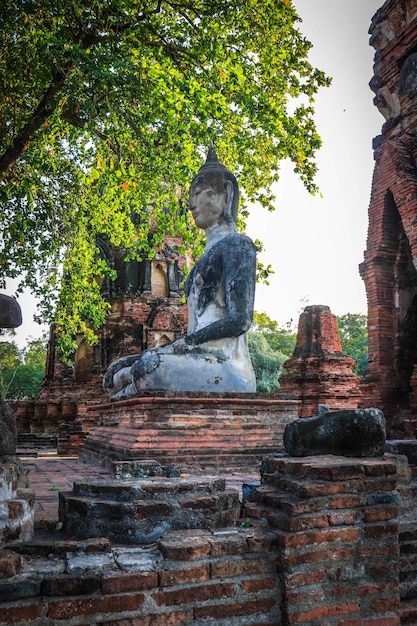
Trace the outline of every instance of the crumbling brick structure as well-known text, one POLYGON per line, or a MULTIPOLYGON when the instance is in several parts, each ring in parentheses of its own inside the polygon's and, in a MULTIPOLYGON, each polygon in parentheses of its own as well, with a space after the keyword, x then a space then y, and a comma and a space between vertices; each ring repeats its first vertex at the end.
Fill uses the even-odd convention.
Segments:
POLYGON ((364 382, 365 406, 377 406, 385 413, 391 433, 400 427, 407 436, 413 432, 413 416, 417 409, 417 271, 417 169, 416 165, 417 147, 417 0, 388 0, 375 15, 370 28, 371 44, 375 49, 374 75, 369 85, 375 93, 374 102, 386 120, 381 135, 374 140, 375 164, 370 203, 367 247, 360 272, 365 284, 368 301, 369 365, 364 382))
POLYGON ((140 354, 145 349, 167 343, 185 334, 187 326, 187 307, 181 300, 181 269, 187 259, 177 251, 179 241, 173 238, 166 238, 161 250, 156 250, 153 259, 125 262, 120 251, 101 242, 100 248, 110 267, 117 271, 116 280, 105 279, 102 285, 102 294, 112 304, 107 320, 100 333, 97 345, 91 347, 81 335, 77 340, 77 348, 74 355, 73 366, 67 367, 57 357, 55 335, 52 328, 48 346, 45 379, 38 402, 18 402, 14 408, 19 436, 20 445, 34 446, 34 436, 40 446, 52 434, 57 436, 59 452, 65 454, 77 453, 80 445, 94 423, 88 411, 89 405, 107 401, 102 386, 102 377, 110 363, 121 356, 134 353, 140 354))
POLYGON ((284 365, 285 372, 280 379, 280 395, 290 394, 300 403, 298 413, 300 418, 309 417, 317 414, 317 408, 319 404, 326 404, 332 409, 354 409, 360 405, 362 396, 359 386, 359 378, 352 371, 354 364, 353 359, 342 352, 336 318, 331 312, 329 306, 319 305, 306 307, 300 317, 299 321, 296 344, 293 355, 284 365))

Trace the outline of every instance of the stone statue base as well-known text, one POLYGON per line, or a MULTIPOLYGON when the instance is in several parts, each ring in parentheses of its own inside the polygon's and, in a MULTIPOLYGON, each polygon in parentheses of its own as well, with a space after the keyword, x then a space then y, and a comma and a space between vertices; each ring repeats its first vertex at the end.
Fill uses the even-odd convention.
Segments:
POLYGON ((263 456, 282 450, 282 439, 285 425, 297 418, 297 402, 276 397, 248 394, 205 394, 179 394, 169 393, 163 397, 151 396, 119 401, 92 407, 89 413, 96 413, 97 425, 90 432, 81 450, 81 455, 108 467, 116 460, 140 460, 153 459, 165 466, 174 466, 182 472, 224 472, 258 467, 263 456))

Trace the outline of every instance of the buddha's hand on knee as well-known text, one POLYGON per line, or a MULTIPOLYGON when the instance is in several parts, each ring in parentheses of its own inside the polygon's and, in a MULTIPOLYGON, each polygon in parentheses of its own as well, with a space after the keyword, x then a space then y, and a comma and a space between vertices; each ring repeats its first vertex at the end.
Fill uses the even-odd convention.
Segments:
POLYGON ((104 376, 103 381, 103 386, 105 390, 114 391, 116 390, 114 389, 116 382, 115 377, 117 379, 121 377, 116 376, 121 370, 125 369, 130 370, 131 366, 140 358, 140 355, 134 354, 136 355, 129 355, 121 358, 111 363, 104 376))
POLYGON ((150 375, 159 365, 161 360, 157 349, 149 349, 141 355, 139 359, 135 361, 131 368, 130 372, 133 380, 138 380, 150 375))

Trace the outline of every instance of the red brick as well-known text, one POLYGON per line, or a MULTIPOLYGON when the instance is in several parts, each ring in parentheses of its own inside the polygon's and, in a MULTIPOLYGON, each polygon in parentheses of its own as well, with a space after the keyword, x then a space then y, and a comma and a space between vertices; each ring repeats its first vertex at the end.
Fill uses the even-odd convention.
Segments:
POLYGON ((211 563, 211 578, 223 578, 239 576, 244 574, 257 575, 269 573, 275 573, 277 570, 277 564, 275 558, 268 557, 270 558, 240 558, 224 561, 211 563))
POLYGON ((240 533, 227 536, 217 536, 209 537, 209 542, 211 546, 211 555, 215 557, 233 554, 242 554, 248 551, 248 547, 245 535, 240 533))
POLYGON ((143 594, 129 594, 107 596, 82 599, 67 599, 60 601, 52 601, 49 603, 48 614, 49 619, 67 619, 82 615, 93 615, 97 613, 115 613, 125 611, 133 611, 138 609, 143 605, 144 599, 143 594))
POLYGON ((364 527, 364 536, 367 538, 376 538, 393 536, 397 536, 399 531, 398 523, 387 523, 385 524, 377 524, 369 525, 364 527))
POLYGON ((385 598, 376 598, 371 601, 371 606, 373 611, 382 613, 398 611, 400 607, 400 600, 399 595, 395 597, 385 598))
POLYGON ((399 581, 395 580, 387 581, 384 580, 379 583, 370 582, 370 583, 357 586, 357 592, 359 596, 381 595, 385 593, 394 593, 398 592, 399 585, 399 581))
POLYGON ((210 568, 209 564, 198 567, 183 569, 167 570, 159 572, 159 585, 162 587, 167 587, 180 584, 202 582, 210 579, 210 568))
POLYGON ((268 600, 257 600, 245 602, 225 604, 212 606, 196 607, 194 610, 195 617, 198 619, 220 619, 229 616, 233 616, 250 615, 258 613, 265 615, 273 609, 276 605, 276 599, 272 599, 268 600))
POLYGON ((328 514, 328 522, 330 526, 351 525, 355 524, 355 511, 337 511, 339 512, 328 514))
POLYGON ((101 537, 99 538, 90 538, 86 540, 84 550, 87 553, 106 552, 110 552, 111 548, 111 543, 108 538, 101 537))
POLYGON ((258 552, 269 551, 274 535, 270 533, 268 534, 261 534, 247 535, 246 538, 248 550, 251 552, 258 552))
POLYGON ((283 549, 300 548, 306 546, 318 545, 328 543, 332 543, 336 541, 345 542, 357 542, 359 538, 359 528, 338 529, 334 528, 333 529, 317 531, 312 531, 301 533, 293 534, 285 533, 282 531, 277 531, 277 544, 283 549))
POLYGON ((360 609, 358 604, 354 602, 345 603, 334 605, 328 605, 314 608, 309 611, 287 612, 286 613, 287 624, 294 624, 298 626, 300 624, 307 623, 313 620, 317 620, 339 615, 353 615, 359 613, 360 609))
POLYGON ((158 586, 158 574, 155 572, 123 572, 103 576, 101 583, 101 587, 104 594, 115 594, 132 591, 137 591, 154 588, 158 586))
POLYGON ((399 507, 397 506, 381 506, 383 507, 367 508, 364 511, 364 521, 367 523, 383 521, 389 520, 398 517, 399 507))
POLYGON ((158 606, 174 606, 183 605, 195 602, 201 602, 215 599, 220 600, 223 598, 231 598, 235 597, 236 593, 235 585, 228 583, 216 583, 214 584, 206 584, 199 586, 189 587, 185 587, 180 590, 164 591, 160 591, 152 594, 152 598, 158 606))
POLYGON ((20 572, 21 566, 21 556, 12 550, 0 549, 0 579, 9 578, 14 576, 20 572))
MULTIPOLYGON (((115 621, 100 622, 101 626, 178 626, 188 624, 192 619, 189 611, 176 611, 174 612, 164 613, 156 615, 150 615, 142 616, 137 618, 117 620, 115 621)), ((84 626, 91 626, 88 624, 84 626)))
POLYGON ((309 588, 305 587, 297 589, 291 590, 287 589, 284 595, 287 606, 292 606, 308 604, 315 605, 325 602, 326 597, 324 588, 320 586, 313 586, 309 588))
MULTIPOLYGON (((362 626, 382 626, 380 617, 375 618, 371 617, 368 619, 364 618, 362 621, 362 626)), ((384 626, 400 626, 401 622, 399 617, 384 617, 384 626)), ((412 624, 409 625, 412 626, 412 624)))
POLYGON ((398 568, 398 564, 395 560, 391 562, 385 561, 384 562, 370 563, 367 567, 367 572, 369 577, 373 580, 375 580, 389 576, 396 575, 398 568))
POLYGON ((277 588, 278 581, 276 577, 268 577, 270 578, 254 579, 247 579, 242 581, 242 590, 244 594, 248 594, 261 592, 265 590, 271 590, 277 588))
POLYGON ((359 496, 347 495, 339 496, 329 498, 329 509, 350 509, 359 507, 361 504, 361 500, 359 496))
POLYGON ((43 604, 39 602, 24 604, 20 600, 19 606, 9 607, 2 606, 0 610, 0 620, 8 624, 8 625, 21 623, 25 624, 42 616, 43 608, 43 604))
POLYGON ((211 545, 207 537, 202 536, 188 537, 172 537, 168 536, 160 541, 160 548, 166 558, 177 560, 189 560, 201 558, 210 554, 211 549, 211 545))
POLYGON ((295 532, 309 529, 322 528, 328 527, 329 523, 327 514, 313 515, 294 517, 290 517, 280 512, 274 512, 267 514, 267 519, 270 525, 276 528, 289 532, 295 532))
POLYGON ((285 583, 288 588, 290 588, 320 583, 326 580, 327 576, 326 570, 322 569, 317 569, 310 572, 302 572, 286 575, 285 579, 285 583))
POLYGON ((352 595, 352 586, 346 585, 339 585, 335 584, 331 586, 330 590, 330 594, 332 598, 345 598, 347 601, 352 595))

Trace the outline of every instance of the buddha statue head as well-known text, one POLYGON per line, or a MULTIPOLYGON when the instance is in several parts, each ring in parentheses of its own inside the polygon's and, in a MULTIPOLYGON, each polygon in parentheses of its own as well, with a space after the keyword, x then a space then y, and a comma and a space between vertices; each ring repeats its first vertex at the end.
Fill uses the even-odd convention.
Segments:
MULTIPOLYGON (((190 207, 197 225, 200 226, 198 218, 195 214, 194 210, 196 203, 196 197, 202 192, 208 192, 212 198, 212 204, 217 206, 219 212, 221 211, 224 222, 232 228, 236 224, 239 197, 239 193, 237 181, 235 177, 218 159, 213 143, 211 141, 205 163, 201 167, 197 175, 193 180, 190 187, 190 207)), ((201 227, 206 228, 203 224, 201 227)))

